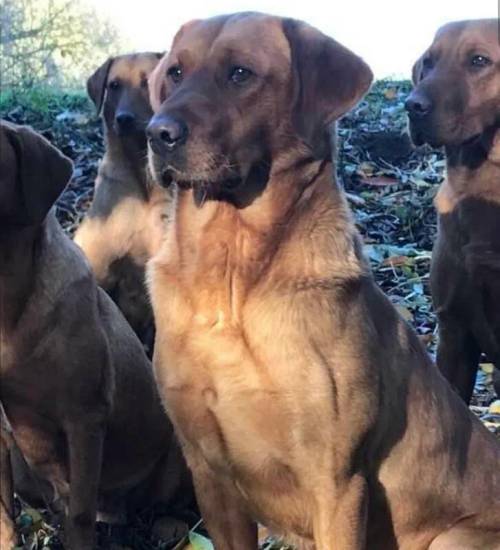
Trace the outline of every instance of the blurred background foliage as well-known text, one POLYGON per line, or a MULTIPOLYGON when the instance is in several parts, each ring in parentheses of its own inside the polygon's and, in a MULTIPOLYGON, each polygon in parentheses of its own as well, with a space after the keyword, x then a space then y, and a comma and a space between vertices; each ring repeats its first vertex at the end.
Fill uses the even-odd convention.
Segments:
POLYGON ((123 51, 126 45, 119 33, 110 20, 97 15, 94 9, 80 0, 0 0, 0 81, 2 93, 19 89, 24 91, 38 87, 46 87, 63 89, 81 88, 87 77, 110 55, 123 51))

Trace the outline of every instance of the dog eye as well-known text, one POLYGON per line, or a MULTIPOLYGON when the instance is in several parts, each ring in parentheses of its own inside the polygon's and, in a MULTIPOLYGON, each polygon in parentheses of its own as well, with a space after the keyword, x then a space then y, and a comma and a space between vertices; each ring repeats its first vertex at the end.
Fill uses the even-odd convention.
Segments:
POLYGON ((470 64, 474 67, 478 68, 482 68, 488 66, 492 64, 492 62, 488 57, 481 55, 473 55, 470 61, 470 64))
POLYGON ((120 82, 117 80, 113 80, 108 84, 108 88, 111 90, 115 90, 119 89, 120 85, 120 82))
POLYGON ((237 66, 231 69, 230 73, 229 78, 234 84, 241 84, 247 81, 254 73, 250 70, 246 68, 237 66))
POLYGON ((177 65, 169 68, 167 72, 167 75, 171 78, 173 82, 177 83, 181 81, 183 77, 183 72, 181 67, 177 65))
POLYGON ((429 70, 433 68, 434 66, 434 62, 432 58, 430 57, 425 57, 423 60, 422 64, 424 69, 427 70, 429 70))

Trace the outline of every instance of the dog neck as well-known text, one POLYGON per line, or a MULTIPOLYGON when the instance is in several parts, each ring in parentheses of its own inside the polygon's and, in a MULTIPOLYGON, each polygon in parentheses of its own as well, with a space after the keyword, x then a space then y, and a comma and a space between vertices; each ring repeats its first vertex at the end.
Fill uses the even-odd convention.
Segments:
POLYGON ((43 227, 35 226, 20 227, 4 229, 0 232, 0 328, 7 330, 15 326, 31 293, 34 283, 34 274, 37 258, 37 246, 44 233, 45 227, 45 221, 43 227))
POLYGON ((201 204, 196 199, 194 189, 180 189, 177 196, 175 214, 164 249, 167 270, 173 273, 183 271, 183 277, 191 280, 191 284, 221 288, 229 279, 241 289, 241 296, 264 276, 274 277, 269 271, 286 270, 275 278, 280 281, 288 280, 295 287, 318 284, 333 284, 365 275, 368 271, 361 254, 360 242, 342 193, 335 184, 332 162, 314 161, 305 156, 300 157, 283 155, 273 162, 264 191, 247 206, 243 208, 225 200, 207 200, 201 204))
POLYGON ((134 186, 143 195, 145 200, 149 200, 152 184, 147 167, 147 144, 144 132, 126 136, 119 136, 113 131, 105 128, 105 153, 102 165, 102 171, 105 176, 111 179, 120 179, 134 186))
POLYGON ((452 212, 460 201, 466 198, 476 198, 500 204, 500 130, 498 126, 494 126, 483 133, 480 137, 472 143, 459 146, 446 146, 447 168, 447 175, 436 196, 435 204, 439 213, 444 214, 452 212))

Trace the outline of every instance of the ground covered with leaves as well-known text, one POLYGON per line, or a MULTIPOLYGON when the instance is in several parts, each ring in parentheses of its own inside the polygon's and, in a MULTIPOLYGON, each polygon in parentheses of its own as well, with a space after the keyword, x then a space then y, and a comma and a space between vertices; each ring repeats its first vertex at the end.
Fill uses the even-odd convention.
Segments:
MULTIPOLYGON (((434 354, 436 343, 436 324, 428 286, 431 252, 436 233, 436 218, 432 200, 443 177, 445 165, 442 153, 425 148, 413 149, 408 136, 404 101, 410 89, 410 82, 379 81, 356 109, 342 120, 339 127, 338 162, 339 181, 344 187, 358 227, 364 238, 366 250, 378 282, 402 315, 416 330, 430 352, 434 354)), ((57 215, 68 234, 73 234, 91 200, 98 162, 103 153, 101 124, 95 115, 93 107, 83 94, 55 94, 37 90, 19 95, 8 93, 0 99, 0 116, 18 124, 30 124, 49 139, 75 162, 75 171, 72 181, 57 204, 57 215)), ((152 515, 146 515, 119 533, 104 524, 99 527, 100 548, 129 548, 134 550, 170 548, 176 544, 163 542, 151 536, 152 515)), ((57 529, 52 526, 47 514, 24 507, 19 519, 25 542, 24 549, 58 548, 57 529)), ((473 409, 492 431, 499 433, 500 414, 496 416, 487 409, 494 398, 491 385, 492 364, 483 363, 479 372, 474 399, 473 409)), ((181 542, 175 541, 181 548, 188 544, 197 550, 206 550, 211 546, 199 524, 181 542)), ((263 531, 262 546, 266 548, 276 547, 263 531)))

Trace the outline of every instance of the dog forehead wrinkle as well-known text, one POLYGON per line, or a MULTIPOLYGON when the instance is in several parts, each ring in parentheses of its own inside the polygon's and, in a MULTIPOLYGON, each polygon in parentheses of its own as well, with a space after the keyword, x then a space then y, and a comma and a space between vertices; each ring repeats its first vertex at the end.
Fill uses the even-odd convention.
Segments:
POLYGON ((109 72, 108 81, 112 81, 116 79, 131 83, 133 85, 137 85, 152 72, 159 60, 151 54, 133 54, 131 55, 126 55, 116 58, 109 72))
POLYGON ((438 29, 435 36, 435 40, 447 37, 451 38, 452 37, 456 39, 458 37, 464 32, 467 27, 469 23, 468 21, 454 21, 445 24, 438 29))
POLYGON ((216 18, 194 25, 181 36, 173 54, 172 59, 176 57, 182 65, 191 66, 198 63, 202 60, 222 55, 228 56, 227 48, 242 56, 247 56, 251 59, 256 59, 261 63, 269 60, 269 52, 279 53, 287 60, 291 60, 291 54, 288 42, 281 28, 280 18, 252 13, 250 14, 237 14, 231 17, 224 16, 220 18, 216 18), (261 51, 267 55, 258 55, 257 51, 261 51))
POLYGON ((449 50, 450 44, 462 45, 465 43, 470 43, 477 42, 477 44, 485 44, 494 41, 500 46, 499 37, 498 20, 494 19, 485 19, 483 20, 451 22, 445 25, 438 30, 435 36, 434 42, 436 46, 440 45, 449 50), (466 37, 465 41, 461 37, 466 37))
POLYGON ((182 32, 180 36, 174 40, 174 43, 170 53, 170 59, 174 59, 177 54, 178 58, 181 52, 191 52, 195 59, 203 56, 215 39, 228 16, 222 16, 203 21, 196 22, 188 28, 182 32))
MULTIPOLYGON (((175 57, 177 59, 176 63, 180 65, 185 69, 190 69, 196 66, 199 61, 199 58, 202 52, 196 49, 186 48, 182 48, 184 49, 179 49, 175 57)), ((175 62, 173 61, 169 66, 170 66, 175 62)))
POLYGON ((254 59, 261 65, 265 65, 269 66, 276 63, 279 58, 284 59, 289 62, 291 58, 291 53, 289 44, 283 32, 279 18, 260 16, 251 17, 249 23, 247 19, 237 20, 233 23, 228 24, 214 43, 213 47, 217 46, 225 48, 226 52, 232 53, 236 56, 248 57, 250 59, 254 59))

